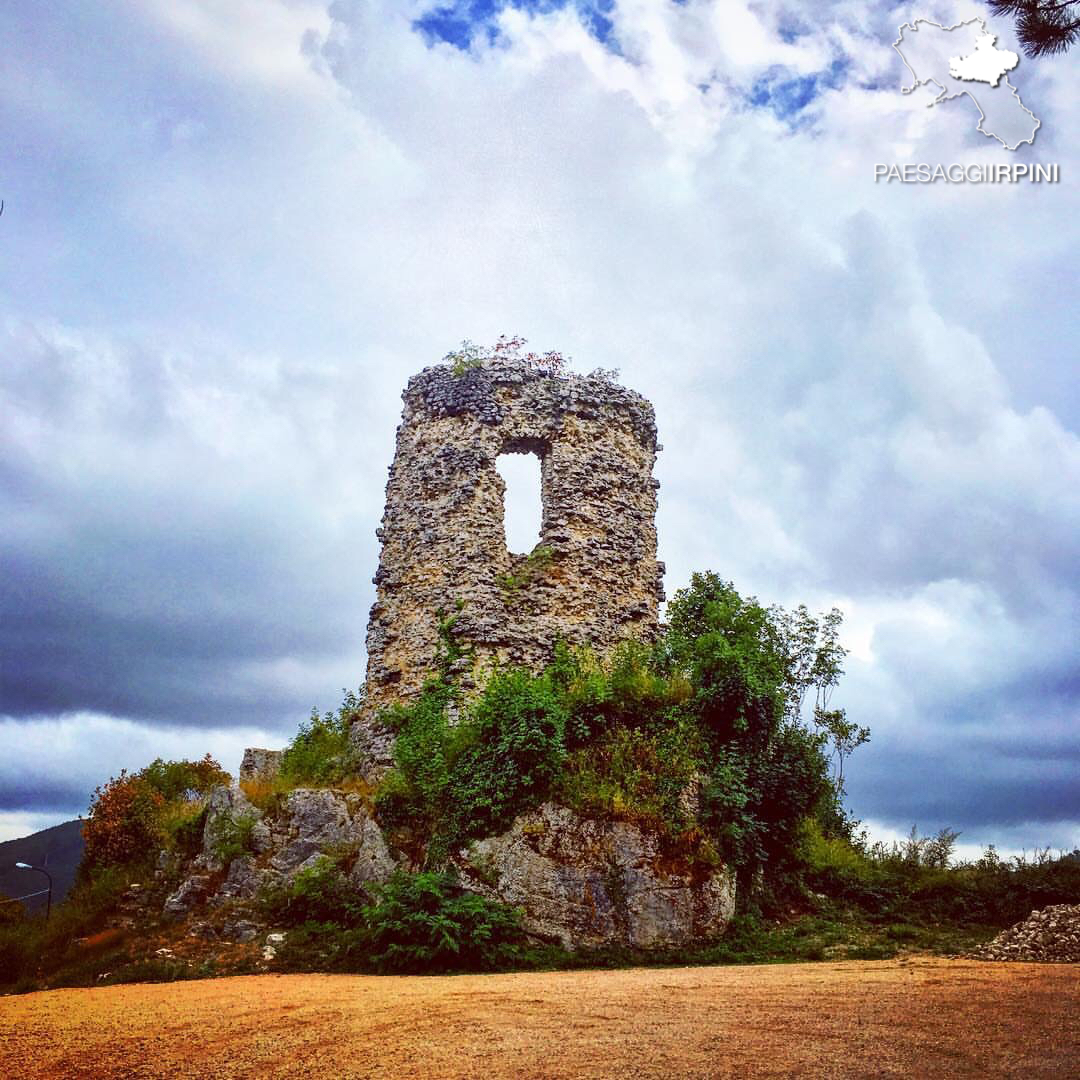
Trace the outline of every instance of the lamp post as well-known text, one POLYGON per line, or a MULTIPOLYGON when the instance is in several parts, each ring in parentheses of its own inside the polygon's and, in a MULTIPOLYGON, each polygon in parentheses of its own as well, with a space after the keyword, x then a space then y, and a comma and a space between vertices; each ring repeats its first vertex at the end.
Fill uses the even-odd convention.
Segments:
POLYGON ((47 922, 51 913, 51 895, 53 886, 53 882, 51 876, 45 869, 22 862, 16 862, 15 867, 22 870, 34 870, 44 874, 48 881, 47 907, 46 918, 47 922))

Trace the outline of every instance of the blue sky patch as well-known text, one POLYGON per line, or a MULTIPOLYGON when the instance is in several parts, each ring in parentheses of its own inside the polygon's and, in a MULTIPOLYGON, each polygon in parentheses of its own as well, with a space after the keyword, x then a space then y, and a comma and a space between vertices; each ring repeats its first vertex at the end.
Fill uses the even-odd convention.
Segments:
POLYGON ((508 7, 534 14, 543 14, 569 7, 576 10, 584 26, 595 39, 617 51, 610 14, 615 0, 458 0, 453 4, 435 6, 413 22, 413 28, 422 34, 429 45, 445 42, 466 52, 479 34, 491 42, 498 36, 497 17, 502 10, 508 7))
POLYGON ((803 119, 799 114, 827 89, 835 89, 843 85, 850 62, 845 56, 833 60, 828 68, 810 75, 792 76, 786 67, 774 67, 755 82, 747 96, 750 106, 770 109, 778 119, 798 123, 803 119))

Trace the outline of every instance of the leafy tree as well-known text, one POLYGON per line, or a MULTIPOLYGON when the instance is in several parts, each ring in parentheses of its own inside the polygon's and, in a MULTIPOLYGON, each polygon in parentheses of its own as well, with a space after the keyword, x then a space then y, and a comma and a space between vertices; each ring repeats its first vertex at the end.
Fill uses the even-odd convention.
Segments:
POLYGON ((99 866, 124 864, 146 856, 161 845, 165 837, 161 819, 166 798, 139 774, 129 774, 123 769, 120 774, 95 790, 88 815, 83 824, 85 846, 81 867, 84 871, 99 866))
POLYGON ((1008 16, 1014 18, 1017 35, 1026 55, 1034 57, 1067 52, 1076 41, 1080 33, 1080 0, 988 0, 990 9, 996 15, 1008 16))
POLYGON ((829 695, 840 677, 844 652, 837 639, 841 615, 835 610, 818 619, 801 606, 791 614, 740 596, 732 584, 711 573, 694 574, 689 587, 677 592, 668 609, 669 627, 665 645, 668 665, 688 673, 693 694, 686 706, 695 715, 710 746, 703 810, 721 843, 722 854, 738 868, 742 895, 748 896, 761 868, 777 869, 792 859, 801 822, 815 813, 827 821, 839 817, 839 785, 830 781, 825 748, 830 741, 846 753, 869 733, 845 722, 842 711, 828 710, 829 695), (803 720, 804 703, 812 690, 815 702, 812 722, 803 720))
POLYGON ((208 792, 213 787, 229 783, 232 777, 208 754, 198 762, 186 760, 168 761, 157 758, 137 774, 152 788, 157 791, 167 800, 171 800, 208 792))

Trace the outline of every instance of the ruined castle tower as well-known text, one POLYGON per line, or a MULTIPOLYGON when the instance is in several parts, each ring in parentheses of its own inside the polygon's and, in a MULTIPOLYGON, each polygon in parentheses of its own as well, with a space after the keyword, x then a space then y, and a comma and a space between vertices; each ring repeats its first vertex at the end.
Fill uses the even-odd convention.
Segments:
POLYGON ((516 358, 455 371, 448 363, 427 368, 407 382, 380 536, 382 548, 367 636, 367 714, 414 695, 434 670, 439 642, 439 612, 457 616, 451 633, 470 653, 459 666, 466 685, 495 660, 538 669, 550 661, 556 640, 607 648, 623 638, 650 639, 656 633, 663 567, 656 559, 656 481, 651 477, 657 446, 653 407, 642 396, 598 375, 553 374, 516 358), (495 465, 500 453, 535 453, 541 461, 542 522, 539 543, 532 553, 510 553, 505 541, 503 500, 505 485, 495 465))

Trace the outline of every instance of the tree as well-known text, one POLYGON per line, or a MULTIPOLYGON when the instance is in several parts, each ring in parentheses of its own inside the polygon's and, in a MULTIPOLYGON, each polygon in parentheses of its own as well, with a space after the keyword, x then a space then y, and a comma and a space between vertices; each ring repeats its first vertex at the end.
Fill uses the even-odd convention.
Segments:
POLYGON ((669 626, 664 641, 669 669, 686 673, 693 693, 686 705, 708 741, 710 766, 703 793, 704 817, 719 838, 723 856, 736 866, 743 897, 752 894, 759 869, 780 870, 791 857, 802 822, 812 815, 828 821, 843 819, 840 803, 843 758, 870 736, 867 730, 847 721, 842 710, 828 710, 830 694, 842 673, 843 648, 838 644, 839 610, 814 618, 803 605, 790 613, 778 607, 763 607, 754 597, 742 598, 732 584, 711 573, 694 574, 689 587, 678 591, 668 607, 669 626), (839 761, 837 780, 830 780, 826 747, 830 744, 839 761), (812 691, 813 715, 804 719, 804 705, 812 691))
POLYGON ((1015 21, 1017 35, 1027 56, 1035 57, 1066 52, 1080 36, 1080 0, 988 0, 990 9, 994 14, 1012 17, 1015 21))

